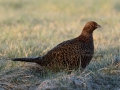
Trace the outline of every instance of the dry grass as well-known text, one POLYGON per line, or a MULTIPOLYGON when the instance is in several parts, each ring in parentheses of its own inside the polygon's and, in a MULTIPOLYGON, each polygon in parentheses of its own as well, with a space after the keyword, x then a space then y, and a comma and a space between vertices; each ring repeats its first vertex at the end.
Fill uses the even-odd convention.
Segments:
MULTIPOLYGON (((101 1, 93 0, 73 0, 75 1, 67 0, 58 0, 60 1, 52 0, 0 0, 0 43, 0 87, 9 90, 14 90, 12 89, 19 90, 33 90, 37 86, 43 81, 47 79, 55 79, 59 77, 57 74, 53 74, 52 72, 42 73, 43 71, 41 68, 35 67, 37 65, 27 63, 17 62, 13 62, 8 59, 16 57, 40 56, 45 55, 45 53, 59 43, 65 40, 73 38, 79 35, 85 23, 90 20, 94 20, 95 21, 102 26, 102 28, 94 32, 95 54, 93 59, 90 64, 86 69, 83 75, 78 73, 78 74, 74 73, 74 75, 83 77, 84 79, 89 78, 88 84, 94 84, 89 88, 94 89, 98 89, 103 90, 108 89, 115 90, 120 89, 120 68, 115 66, 111 66, 112 60, 116 57, 120 55, 120 37, 119 39, 120 31, 120 0, 99 0, 101 1)), ((58 74, 60 75, 65 75, 67 74, 62 72, 58 74)))

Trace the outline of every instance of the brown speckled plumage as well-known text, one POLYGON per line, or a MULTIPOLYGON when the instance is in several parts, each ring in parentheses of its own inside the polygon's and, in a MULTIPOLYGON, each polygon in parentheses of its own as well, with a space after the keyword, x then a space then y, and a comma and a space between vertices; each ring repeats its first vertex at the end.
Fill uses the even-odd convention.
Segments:
POLYGON ((78 69, 76 68, 82 67, 83 69, 88 65, 92 58, 94 53, 94 49, 93 36, 93 31, 97 28, 101 26, 99 25, 95 22, 94 21, 90 21, 89 23, 88 21, 83 29, 82 33, 77 37, 73 39, 65 41, 59 44, 55 47, 49 51, 48 52, 47 54, 41 57, 33 58, 14 58, 13 61, 21 61, 30 62, 34 62, 42 66, 44 66, 50 69, 54 70, 63 69, 61 70, 65 69, 69 70, 74 69, 78 69))

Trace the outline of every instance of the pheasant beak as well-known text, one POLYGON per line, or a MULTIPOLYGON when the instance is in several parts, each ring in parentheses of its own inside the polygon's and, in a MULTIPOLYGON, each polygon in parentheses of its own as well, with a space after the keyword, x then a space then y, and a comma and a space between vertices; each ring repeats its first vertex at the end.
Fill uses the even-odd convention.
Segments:
POLYGON ((101 28, 101 26, 99 25, 97 25, 96 28, 101 28))

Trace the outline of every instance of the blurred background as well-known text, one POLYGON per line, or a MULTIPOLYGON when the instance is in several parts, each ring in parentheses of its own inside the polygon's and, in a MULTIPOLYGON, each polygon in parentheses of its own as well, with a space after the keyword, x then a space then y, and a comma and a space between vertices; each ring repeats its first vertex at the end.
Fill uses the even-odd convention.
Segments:
POLYGON ((116 42, 120 42, 120 40, 118 36, 120 35, 120 29, 119 31, 120 25, 120 1, 118 0, 100 0, 102 1, 94 0, 85 0, 87 1, 81 0, 73 0, 75 1, 69 0, 62 0, 58 1, 54 0, 30 0, 32 1, 26 0, 0 0, 0 27, 0 37, 1 45, 5 46, 11 43, 15 43, 17 44, 31 42, 34 47, 37 41, 38 44, 43 44, 42 46, 45 46, 50 48, 61 41, 75 37, 79 35, 86 22, 91 21, 95 21, 103 27, 99 30, 94 31, 94 38, 99 46, 100 47, 104 47, 105 43, 107 45, 116 44, 116 42), (46 44, 44 45, 44 41, 46 44))

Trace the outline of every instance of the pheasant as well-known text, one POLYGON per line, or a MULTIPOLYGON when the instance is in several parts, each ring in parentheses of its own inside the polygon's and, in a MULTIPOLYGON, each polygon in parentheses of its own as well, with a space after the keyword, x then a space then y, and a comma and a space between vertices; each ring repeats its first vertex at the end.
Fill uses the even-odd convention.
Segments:
POLYGON ((94 48, 93 35, 93 31, 96 29, 101 27, 101 26, 97 24, 97 23, 93 21, 88 21, 90 22, 87 22, 83 29, 81 34, 77 37, 70 40, 65 41, 59 44, 49 51, 43 56, 34 58, 14 58, 11 60, 16 61, 31 62, 36 63, 49 69, 54 70, 69 70, 78 69, 79 67, 85 69, 86 67, 90 62, 93 56, 94 52, 94 48))

